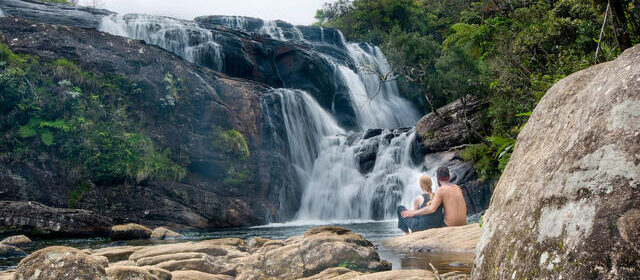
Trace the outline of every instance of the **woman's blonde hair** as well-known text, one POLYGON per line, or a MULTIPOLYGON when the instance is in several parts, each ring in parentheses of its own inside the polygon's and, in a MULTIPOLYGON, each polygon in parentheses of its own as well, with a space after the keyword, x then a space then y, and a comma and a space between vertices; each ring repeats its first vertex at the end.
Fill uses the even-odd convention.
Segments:
POLYGON ((419 183, 422 190, 427 193, 432 193, 432 185, 433 185, 431 177, 427 175, 421 175, 419 178, 419 183))

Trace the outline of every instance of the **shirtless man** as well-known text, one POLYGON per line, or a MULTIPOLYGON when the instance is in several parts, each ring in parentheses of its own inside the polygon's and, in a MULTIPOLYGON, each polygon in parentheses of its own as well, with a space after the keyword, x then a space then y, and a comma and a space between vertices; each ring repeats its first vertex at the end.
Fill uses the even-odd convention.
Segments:
POLYGON ((440 187, 436 191, 434 198, 428 206, 417 210, 406 210, 402 212, 402 217, 404 218, 432 214, 442 203, 444 207, 444 221, 447 226, 459 226, 466 225, 466 204, 460 187, 450 182, 449 183, 450 176, 448 167, 442 166, 437 169, 437 179, 440 183, 440 187))

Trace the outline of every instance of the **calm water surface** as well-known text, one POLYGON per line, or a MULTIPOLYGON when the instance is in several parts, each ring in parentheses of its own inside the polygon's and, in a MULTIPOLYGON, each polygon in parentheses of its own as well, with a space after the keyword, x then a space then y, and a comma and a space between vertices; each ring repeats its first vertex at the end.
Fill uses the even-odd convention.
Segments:
MULTIPOLYGON (((470 269, 469 264, 473 263, 473 253, 414 253, 408 254, 400 253, 382 246, 382 240, 390 237, 399 236, 403 234, 396 226, 397 221, 371 222, 343 223, 337 222, 332 225, 344 227, 362 235, 376 246, 380 257, 391 262, 393 269, 410 269, 414 268, 429 269, 429 263, 433 264, 441 273, 456 270, 469 273, 470 269)), ((241 238, 247 240, 255 236, 273 239, 284 239, 294 236, 303 235, 308 229, 321 225, 317 223, 287 223, 285 224, 274 224, 256 227, 224 229, 205 232, 183 232, 187 240, 171 241, 162 241, 140 240, 112 242, 109 238, 52 239, 34 240, 34 245, 26 249, 27 253, 46 247, 57 245, 69 246, 81 249, 89 248, 94 249, 110 246, 133 245, 149 245, 219 238, 241 238)), ((15 268, 20 259, 0 259, 0 271, 15 268)))

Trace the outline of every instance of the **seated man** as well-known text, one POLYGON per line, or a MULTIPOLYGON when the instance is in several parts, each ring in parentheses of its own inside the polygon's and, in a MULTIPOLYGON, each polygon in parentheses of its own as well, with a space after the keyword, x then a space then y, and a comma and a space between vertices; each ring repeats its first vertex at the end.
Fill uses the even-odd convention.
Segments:
MULTIPOLYGON (((444 227, 444 219, 442 206, 434 213, 417 217, 402 218, 401 213, 408 209, 402 205, 397 207, 398 223, 398 227, 407 234, 412 232, 424 230, 431 228, 444 227)), ((434 196, 432 192, 432 181, 430 177, 426 175, 422 175, 419 179, 420 187, 424 193, 414 199, 413 210, 417 210, 426 207, 430 203, 434 196)))
POLYGON ((404 210, 401 214, 402 218, 406 218, 426 215, 439 211, 441 205, 444 205, 444 223, 448 226, 459 226, 466 225, 466 204, 460 187, 448 181, 450 178, 448 166, 440 166, 437 171, 437 178, 440 185, 436 192, 433 200, 428 206, 415 210, 404 210))

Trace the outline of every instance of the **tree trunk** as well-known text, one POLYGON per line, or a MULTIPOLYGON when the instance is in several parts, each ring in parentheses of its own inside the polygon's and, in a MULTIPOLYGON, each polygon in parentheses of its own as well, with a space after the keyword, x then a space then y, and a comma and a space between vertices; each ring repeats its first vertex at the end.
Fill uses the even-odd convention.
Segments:
POLYGON ((621 51, 623 51, 628 48, 632 47, 632 43, 630 37, 630 33, 627 25, 627 21, 625 13, 625 6, 623 0, 610 0, 612 16, 613 27, 615 32, 616 39, 620 47, 621 51))

